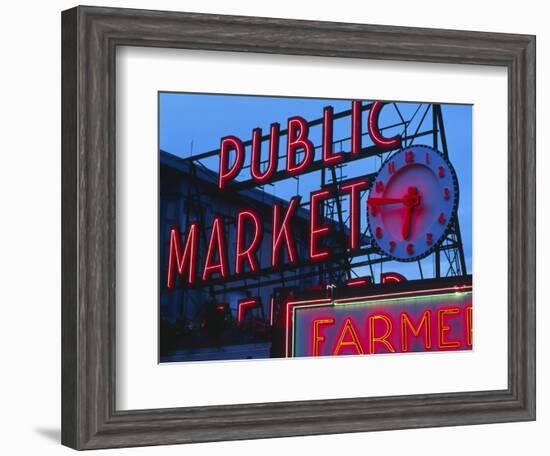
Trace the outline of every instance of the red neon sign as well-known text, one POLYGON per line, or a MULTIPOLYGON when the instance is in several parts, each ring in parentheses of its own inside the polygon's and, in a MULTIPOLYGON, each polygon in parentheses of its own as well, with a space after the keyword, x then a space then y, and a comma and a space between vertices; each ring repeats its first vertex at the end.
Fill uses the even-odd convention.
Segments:
POLYGON ((383 284, 390 283, 397 283, 404 282, 407 280, 405 276, 396 272, 385 272, 387 273, 382 273, 380 277, 381 278, 380 282, 383 284))
MULTIPOLYGON (((293 116, 288 119, 287 126, 286 171, 291 176, 306 172, 314 159, 314 147, 309 137, 309 124, 303 117, 293 116), (303 156, 298 162, 297 154, 300 150, 303 156)), ((220 145, 219 188, 223 189, 228 183, 235 179, 244 166, 244 148, 242 140, 235 136, 231 135, 222 138, 220 145), (229 165, 229 154, 231 150, 235 151, 237 158, 229 165)), ((270 126, 269 145, 269 157, 267 169, 262 173, 259 168, 260 158, 261 129, 257 128, 252 131, 251 174, 256 183, 266 183, 277 169, 280 129, 279 124, 275 123, 270 126)), ((332 106, 328 106, 323 109, 322 136, 323 140, 322 151, 322 159, 325 166, 333 165, 344 161, 345 157, 343 153, 333 153, 332 148, 332 140, 334 117, 332 106)), ((399 148, 401 144, 401 137, 397 135, 391 138, 384 137, 378 128, 378 118, 384 103, 377 101, 370 105, 368 117, 368 133, 375 145, 385 150, 399 148)), ((361 154, 362 148, 362 102, 353 100, 351 111, 351 155, 361 154)))
POLYGON ((244 162, 244 148, 240 139, 235 136, 228 136, 221 139, 220 150, 219 173, 219 181, 218 186, 221 191, 225 187, 226 183, 230 181, 237 176, 244 162), (229 150, 234 150, 236 154, 236 158, 232 166, 228 167, 227 163, 229 158, 229 150))
POLYGON ((208 247, 203 273, 203 281, 205 281, 214 273, 219 273, 223 279, 226 277, 228 269, 227 262, 227 257, 225 243, 225 239, 223 231, 223 224, 221 216, 216 216, 214 219, 211 231, 211 235, 208 247), (218 261, 214 258, 217 253, 218 261))
POLYGON ((268 182, 272 175, 277 170, 278 160, 279 136, 280 127, 278 123, 273 123, 270 128, 269 154, 268 165, 264 172, 260 172, 260 163, 261 161, 260 154, 262 130, 258 128, 253 130, 251 161, 251 175, 254 181, 259 185, 268 182))
POLYGON ((353 155, 357 155, 361 152, 362 144, 361 145, 362 130, 361 126, 362 118, 362 107, 360 101, 352 101, 352 117, 351 140, 351 150, 353 155))
POLYGON ((237 219, 237 238, 235 258, 235 274, 241 274, 243 270, 245 261, 247 262, 252 272, 256 272, 258 269, 258 262, 255 253, 259 246, 261 239, 261 223, 260 216, 254 211, 249 209, 239 212, 237 219), (244 243, 244 225, 246 220, 252 223, 254 228, 252 241, 245 248, 244 243))
POLYGON ((333 108, 330 106, 324 108, 323 115, 323 132, 322 155, 323 162, 325 166, 329 166, 337 164, 341 162, 344 158, 342 153, 333 153, 333 108))
MULTIPOLYGON (((337 309, 344 318, 350 318, 358 332, 362 350, 366 354, 437 350, 466 350, 472 347, 472 326, 471 285, 456 286, 397 292, 373 294, 360 297, 344 298, 333 301, 327 298, 287 302, 285 324, 285 357, 298 356, 313 356, 313 343, 318 343, 317 354, 333 355, 340 337, 348 341, 349 334, 342 335, 342 331, 336 332, 335 327, 340 329, 339 314, 335 314, 333 309, 337 309), (322 329, 323 333, 312 333, 315 319, 324 320, 331 319, 335 321, 334 326, 328 325, 322 329), (296 351, 292 341, 298 335, 303 338, 301 349, 306 351, 296 351), (299 309, 298 315, 311 315, 312 317, 302 323, 295 321, 295 309, 299 309), (319 337, 327 337, 331 334, 330 345, 325 347, 319 337), (365 311, 359 311, 359 317, 349 310, 354 308, 361 309, 362 305, 365 311), (431 303, 422 305, 423 297, 428 297, 431 303), (408 303, 409 307, 400 307, 399 302, 408 303), (410 348, 413 341, 418 345, 414 350, 410 348), (383 305, 387 302, 392 304, 383 305)), ((342 350, 342 354, 354 354, 342 350)))
POLYGON ((372 281, 371 277, 360 277, 358 278, 350 279, 346 281, 346 286, 351 287, 356 287, 369 285, 373 282, 372 281))
MULTIPOLYGON (((220 215, 213 218, 210 234, 206 237, 199 236, 199 226, 195 223, 190 225, 183 243, 177 227, 171 229, 166 285, 170 289, 177 283, 183 286, 195 286, 198 277, 202 282, 258 272, 260 265, 256 255, 265 232, 266 220, 251 208, 246 208, 237 212, 235 227, 236 248, 229 251, 235 256, 229 258, 226 242, 232 235, 220 215), (198 259, 198 252, 204 249, 207 253, 198 259)), ((237 136, 229 135, 220 139, 218 189, 223 192, 238 176, 243 169, 245 158, 245 144, 250 146, 250 174, 252 181, 259 185, 267 184, 278 171, 280 137, 286 133, 286 173, 291 176, 307 172, 315 159, 315 149, 309 135, 310 123, 301 116, 293 116, 288 119, 286 132, 281 133, 279 123, 273 123, 270 127, 269 137, 264 137, 260 128, 253 128, 250 141, 245 142, 237 136), (266 165, 262 167, 261 152, 262 141, 270 140, 266 165)), ((331 190, 325 188, 310 193, 309 242, 309 260, 313 262, 327 261, 331 258, 333 247, 327 242, 323 243, 333 229, 333 221, 326 221, 319 208, 324 201, 345 194, 349 195, 349 248, 353 250, 361 248, 361 217, 360 210, 361 192, 366 191, 370 184, 366 178, 342 184, 331 190)), ((274 204, 271 219, 266 222, 272 224, 271 253, 271 266, 277 269, 298 262, 294 235, 301 202, 301 197, 293 197, 285 208, 281 203, 274 204)), ((332 105, 323 108, 322 127, 322 147, 320 165, 332 166, 362 152, 362 116, 363 104, 355 100, 351 104, 350 153, 333 151, 333 132, 335 117, 332 105)), ((379 101, 369 105, 368 132, 375 145, 386 150, 400 144, 400 137, 385 138, 378 129, 378 118, 382 105, 379 101)), ((305 218, 301 215, 299 224, 303 225, 305 218)))
POLYGON ((180 234, 177 227, 172 228, 170 232, 170 242, 168 268, 167 281, 167 288, 173 288, 175 280, 175 273, 174 269, 177 268, 177 274, 181 276, 188 272, 187 279, 187 283, 190 285, 194 284, 196 272, 197 233, 198 223, 192 223, 189 227, 187 238, 183 252, 181 252, 181 247, 180 234))
POLYGON ((379 115, 383 105, 383 103, 379 101, 373 102, 373 104, 369 112, 368 121, 369 134, 375 145, 382 148, 387 149, 401 148, 401 137, 398 135, 391 138, 385 138, 380 132, 378 126, 378 121, 379 115))
POLYGON ((350 197, 350 249, 357 249, 359 246, 360 222, 359 206, 360 204, 360 192, 368 188, 369 182, 365 179, 342 185, 339 190, 343 193, 349 193, 350 197))
POLYGON ((327 248, 319 248, 318 243, 318 239, 331 233, 331 226, 321 224, 319 220, 319 213, 323 211, 319 211, 319 204, 321 203, 330 196, 330 190, 320 190, 311 194, 310 199, 310 251, 309 258, 314 262, 326 260, 331 256, 330 250, 327 248))
POLYGON ((245 317, 246 311, 255 307, 257 307, 258 303, 257 299, 255 298, 246 298, 239 301, 237 307, 237 319, 238 323, 242 323, 243 322, 245 317))
POLYGON ((296 250, 290 227, 290 222, 302 198, 298 196, 291 199, 290 203, 281 221, 281 213, 282 209, 280 204, 275 204, 273 210, 272 243, 272 267, 278 267, 280 254, 284 241, 288 255, 290 263, 296 263, 296 250))
POLYGON ((304 172, 310 165, 314 158, 314 147, 312 143, 308 138, 308 133, 309 129, 306 120, 301 117, 297 116, 289 119, 288 122, 287 159, 286 169, 288 174, 292 176, 304 172), (297 164, 296 155, 298 150, 303 150, 305 155, 301 162, 297 164))

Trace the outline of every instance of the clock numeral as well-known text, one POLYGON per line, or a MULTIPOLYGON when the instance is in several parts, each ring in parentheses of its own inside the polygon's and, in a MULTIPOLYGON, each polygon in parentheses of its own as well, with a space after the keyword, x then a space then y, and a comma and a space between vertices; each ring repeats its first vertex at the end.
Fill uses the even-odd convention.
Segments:
POLYGON ((396 162, 392 161, 388 163, 388 171, 390 174, 395 173, 396 167, 395 168, 395 163, 396 162))
POLYGON ((412 150, 405 152, 405 159, 406 163, 413 163, 414 161, 414 153, 412 150))
POLYGON ((444 168, 443 166, 439 166, 438 171, 438 176, 441 178, 443 178, 445 174, 444 172, 444 168))
POLYGON ((375 189, 376 187, 376 192, 380 193, 384 191, 384 183, 381 181, 377 181, 376 184, 375 189))
POLYGON ((370 206, 370 212, 371 216, 377 216, 378 214, 378 207, 373 205, 374 206, 370 206))
POLYGON ((444 224, 446 221, 446 219, 444 213, 440 213, 439 218, 438 216, 438 221, 440 224, 444 224))
POLYGON ((391 254, 394 251, 396 244, 394 241, 390 241, 389 244, 389 250, 391 254))
POLYGON ((450 196, 450 191, 448 187, 445 187, 444 190, 444 198, 445 200, 449 200, 450 196))
POLYGON ((411 255, 414 253, 414 245, 412 243, 408 243, 406 249, 408 254, 411 255))
POLYGON ((427 233, 426 236, 426 240, 427 244, 431 245, 433 242, 433 234, 431 233, 427 233))
POLYGON ((426 164, 430 164, 430 161, 429 154, 430 153, 426 152, 425 159, 426 164))
POLYGON ((381 227, 376 227, 375 231, 375 235, 377 238, 381 238, 383 235, 383 231, 381 227))

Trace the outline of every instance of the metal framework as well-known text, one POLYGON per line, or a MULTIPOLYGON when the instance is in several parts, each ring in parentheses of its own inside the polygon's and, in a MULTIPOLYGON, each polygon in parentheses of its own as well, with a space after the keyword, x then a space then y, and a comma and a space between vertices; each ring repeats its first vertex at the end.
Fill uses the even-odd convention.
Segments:
MULTIPOLYGON (((307 260, 300 260, 295 264, 276 270, 261 265, 259 271, 238 276, 211 280, 208 285, 211 296, 234 291, 242 291, 280 284, 284 286, 299 286, 300 280, 317 276, 319 284, 340 284, 349 279, 363 275, 361 271, 366 271, 375 280, 374 266, 384 264, 393 260, 377 251, 372 245, 368 226, 364 226, 361 235, 361 248, 351 251, 347 248, 347 229, 350 219, 343 203, 345 196, 338 193, 338 186, 348 180, 347 169, 358 161, 377 160, 381 163, 396 150, 382 150, 373 144, 363 147, 360 154, 349 154, 351 136, 333 140, 333 152, 342 151, 345 156, 344 161, 336 166, 325 167, 320 159, 314 160, 305 173, 290 177, 285 170, 276 170, 268 184, 293 179, 296 185, 296 195, 300 195, 300 181, 307 175, 319 171, 319 188, 331 188, 333 198, 326 200, 320 207, 320 216, 335 227, 331 240, 332 256, 331 261, 312 266, 307 260), (310 266, 308 271, 299 271, 310 266)), ((442 110, 439 104, 418 103, 413 114, 405 118, 397 103, 387 103, 385 110, 394 107, 400 120, 390 125, 380 126, 380 131, 399 128, 404 146, 409 146, 419 141, 441 151, 446 157, 450 157, 446 136, 442 110)), ((445 277, 467 275, 467 271, 458 217, 455 213, 453 225, 445 240, 430 256, 433 260, 433 271, 425 271, 419 259, 418 265, 420 279, 437 279, 445 277)), ((219 154, 219 148, 182 159, 190 167, 190 185, 184 203, 187 219, 190 213, 204 226, 205 208, 201 202, 204 191, 212 194, 216 189, 206 189, 198 184, 197 169, 209 167, 203 162, 219 154)), ((251 178, 229 184, 220 197, 235 201, 244 190, 258 187, 258 191, 266 191, 265 186, 258 186, 251 178)), ((351 117, 352 109, 333 113, 334 120, 351 117)), ((322 126, 322 117, 308 122, 308 127, 322 126)), ((369 111, 372 103, 362 103, 361 112, 369 111)), ((282 137, 288 135, 288 130, 282 128, 278 134, 282 137)), ((226 225, 235 224, 235 219, 226 217, 226 225)), ((245 148, 251 147, 252 140, 242 141, 245 148)), ((368 173, 363 176, 371 181, 376 173, 368 173)), ((262 135, 261 143, 269 140, 269 135, 262 135)), ((363 130, 362 139, 368 138, 368 132, 363 130)), ((310 202, 302 202, 301 207, 308 207, 310 202)), ((362 190, 361 198, 365 197, 367 190, 362 190)), ((285 158, 279 150, 279 160, 285 158)), ((243 170, 249 169, 251 165, 245 164, 243 170)), ((314 146, 316 151, 321 148, 320 144, 314 146)))

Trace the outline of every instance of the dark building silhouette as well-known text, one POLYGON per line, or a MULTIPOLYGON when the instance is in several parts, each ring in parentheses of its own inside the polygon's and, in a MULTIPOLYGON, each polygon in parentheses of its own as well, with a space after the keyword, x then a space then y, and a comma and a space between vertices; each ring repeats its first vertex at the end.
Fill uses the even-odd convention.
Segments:
MULTIPOLYGON (((320 265, 308 262, 310 218, 309 208, 300 207, 296 210, 292 225, 297 257, 302 266, 285 269, 283 260, 281 269, 271 271, 273 206, 279 202, 285 210, 289 203, 258 188, 240 190, 237 196, 229 191, 220 192, 217 186, 218 174, 206 168, 189 162, 167 152, 160 152, 159 255, 159 296, 161 328, 161 353, 163 342, 174 326, 179 327, 179 337, 173 336, 181 342, 181 333, 212 333, 212 338, 220 334, 222 322, 214 323, 221 313, 226 321, 236 322, 239 317, 238 302, 253 297, 258 299, 258 305, 246 310, 246 318, 265 328, 282 326, 280 307, 281 300, 289 293, 322 288, 319 271, 331 267, 339 274, 338 263, 320 265), (233 264, 236 242, 235 218, 238 211, 245 208, 252 208, 261 216, 263 233, 256 255, 262 275, 251 274, 245 279, 214 280, 212 283, 189 287, 176 281, 176 286, 169 290, 166 285, 170 244, 170 229, 175 226, 179 227, 183 237, 190 223, 199 222, 197 263, 203 265, 214 216, 221 216, 223 220, 230 274, 233 274, 233 264)), ((216 345, 222 341, 211 340, 203 343, 216 345)), ((175 340, 169 347, 176 346, 180 343, 175 340)), ((338 231, 334 230, 336 243, 338 231)))

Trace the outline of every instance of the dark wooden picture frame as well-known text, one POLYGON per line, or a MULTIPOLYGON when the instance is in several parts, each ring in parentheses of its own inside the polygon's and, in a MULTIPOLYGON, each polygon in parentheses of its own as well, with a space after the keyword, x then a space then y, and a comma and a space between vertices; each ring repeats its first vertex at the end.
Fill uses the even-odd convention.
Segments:
POLYGON ((62 12, 62 443, 76 449, 86 449, 244 439, 535 420, 535 36, 321 22, 92 7, 78 7, 62 12), (398 396, 141 410, 117 410, 115 404, 115 231, 115 51, 117 46, 136 46, 299 55, 500 66, 508 69, 508 255, 508 388, 504 390, 398 396))

